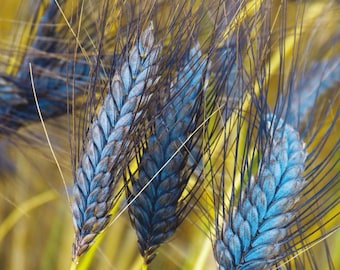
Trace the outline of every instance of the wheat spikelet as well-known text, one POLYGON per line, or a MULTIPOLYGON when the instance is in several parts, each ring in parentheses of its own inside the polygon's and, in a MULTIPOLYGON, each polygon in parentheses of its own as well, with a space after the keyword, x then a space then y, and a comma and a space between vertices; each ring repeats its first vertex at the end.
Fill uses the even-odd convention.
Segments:
MULTIPOLYGON (((155 120, 154 132, 149 138, 147 147, 142 155, 139 167, 139 178, 132 181, 132 194, 134 199, 129 209, 130 218, 137 234, 139 249, 146 263, 150 263, 158 246, 164 242, 174 233, 180 222, 181 195, 186 186, 188 179, 184 169, 190 152, 181 145, 186 141, 197 125, 201 91, 206 63, 202 58, 199 46, 197 45, 190 50, 183 68, 178 71, 177 78, 173 81, 168 93, 165 98, 166 105, 155 120), (178 147, 183 147, 177 153, 178 147)), ((189 151, 191 138, 186 144, 189 151)))
POLYGON ((92 122, 87 135, 82 156, 79 165, 74 186, 73 220, 75 232, 75 239, 73 247, 73 256, 74 260, 85 252, 93 241, 96 235, 105 228, 109 220, 112 201, 113 191, 123 170, 124 151, 130 148, 127 137, 134 122, 138 122, 141 112, 138 108, 143 108, 149 98, 143 93, 153 82, 153 77, 157 69, 156 62, 161 47, 154 44, 153 27, 151 23, 146 30, 140 36, 138 42, 129 52, 129 59, 114 76, 103 104, 100 108, 97 116, 92 122))

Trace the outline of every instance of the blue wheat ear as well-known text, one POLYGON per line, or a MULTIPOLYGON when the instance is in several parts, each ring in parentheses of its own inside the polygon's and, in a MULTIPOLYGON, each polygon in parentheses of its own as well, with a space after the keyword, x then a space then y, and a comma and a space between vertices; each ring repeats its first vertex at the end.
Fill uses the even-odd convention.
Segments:
POLYGON ((307 183, 302 193, 303 198, 295 207, 296 214, 286 239, 285 247, 288 257, 282 257, 290 267, 319 269, 322 264, 319 260, 313 260, 317 256, 326 258, 329 269, 335 269, 329 241, 332 241, 331 234, 339 229, 339 205, 340 200, 339 193, 340 188, 339 173, 340 156, 339 123, 340 110, 339 105, 339 92, 337 88, 340 80, 339 73, 339 58, 332 58, 321 63, 317 66, 313 64, 307 75, 314 84, 312 85, 305 81, 298 85, 310 87, 310 92, 302 86, 301 91, 292 93, 297 99, 293 104, 302 109, 293 108, 286 115, 287 121, 296 120, 291 124, 296 124, 309 152, 305 162, 306 168, 304 175, 307 183), (319 242, 322 248, 315 250, 312 245, 319 242), (312 70, 318 71, 313 75, 312 70), (292 118, 292 113, 297 114, 292 118), (295 259, 290 259, 298 254, 295 259))
POLYGON ((36 91, 38 96, 40 109, 45 119, 58 116, 66 113, 68 100, 73 94, 77 95, 84 90, 89 80, 90 70, 90 66, 84 56, 78 59, 74 54, 74 47, 71 52, 67 45, 63 39, 67 39, 67 34, 62 30, 56 30, 56 25, 60 15, 58 8, 52 0, 45 10, 43 15, 38 23, 38 28, 30 46, 26 51, 21 64, 16 73, 11 75, 1 74, 0 95, 0 120, 2 128, 1 132, 6 133, 16 129, 30 122, 39 120, 31 88, 31 79, 29 73, 29 64, 32 65, 36 91))
POLYGON ((165 106, 155 120, 154 131, 148 140, 147 147, 143 152, 139 166, 139 177, 132 180, 132 194, 130 198, 131 204, 129 208, 130 217, 137 234, 139 249, 146 263, 150 263, 155 255, 155 250, 173 234, 183 218, 181 213, 183 212, 183 201, 181 197, 189 179, 186 166, 192 141, 190 137, 198 125, 203 83, 206 66, 206 60, 202 60, 201 50, 197 45, 190 50, 184 65, 178 72, 175 80, 173 80, 170 89, 166 89, 165 106))
POLYGON ((154 45, 153 27, 151 23, 146 30, 140 35, 138 42, 129 52, 128 59, 114 75, 107 94, 96 116, 92 121, 84 142, 83 151, 77 171, 74 186, 73 220, 75 232, 75 240, 73 246, 73 256, 74 260, 85 252, 93 241, 96 235, 104 229, 108 223, 110 217, 109 213, 112 207, 113 193, 118 180, 122 176, 125 157, 124 152, 128 150, 131 142, 128 137, 133 123, 138 122, 148 98, 144 91, 153 83, 157 69, 157 61, 160 50, 160 45, 154 45))
POLYGON ((249 181, 248 185, 241 194, 238 205, 233 208, 231 206, 229 220, 223 221, 223 226, 216 239, 214 247, 215 257, 221 269, 262 269, 271 265, 271 261, 274 261, 279 254, 281 242, 288 233, 287 226, 294 216, 294 212, 292 208, 301 195, 298 193, 303 189, 305 182, 302 176, 306 154, 304 148, 304 144, 300 139, 298 132, 293 128, 270 114, 267 119, 267 124, 269 128, 268 139, 266 143, 266 148, 260 164, 257 176, 249 181))
POLYGON ((327 90, 336 85, 340 80, 340 61, 339 56, 331 59, 320 62, 314 62, 305 74, 302 75, 291 93, 287 107, 287 122, 296 127, 300 124, 298 123, 307 119, 307 115, 313 111, 313 107, 320 96, 326 93, 327 90))

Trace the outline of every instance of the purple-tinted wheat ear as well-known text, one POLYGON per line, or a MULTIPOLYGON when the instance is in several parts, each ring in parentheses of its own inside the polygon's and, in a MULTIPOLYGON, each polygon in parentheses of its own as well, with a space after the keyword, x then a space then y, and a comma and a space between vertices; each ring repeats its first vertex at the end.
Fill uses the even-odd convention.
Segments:
POLYGON ((263 269, 271 266, 270 262, 274 261, 279 254, 281 244, 280 241, 284 239, 288 232, 287 226, 294 216, 293 206, 301 195, 299 193, 306 184, 302 176, 306 154, 304 148, 304 144, 301 140, 297 131, 272 115, 268 115, 267 122, 269 129, 269 140, 266 144, 266 147, 257 176, 251 180, 241 195, 238 205, 230 208, 230 220, 223 220, 223 225, 217 236, 214 246, 215 257, 220 269, 263 269))
POLYGON ((198 115, 206 65, 206 60, 202 60, 201 49, 197 45, 191 49, 183 66, 178 72, 176 78, 166 90, 168 96, 159 115, 155 120, 154 132, 150 137, 146 148, 143 152, 139 166, 139 176, 132 181, 132 200, 129 210, 130 217, 137 234, 139 250, 146 263, 150 263, 155 256, 155 250, 173 234, 181 222, 181 196, 187 184, 188 176, 184 175, 185 168, 189 157, 190 141, 189 137, 197 126, 198 115), (186 141, 186 147, 182 146, 186 141))
POLYGON ((68 49, 63 40, 68 38, 64 31, 56 30, 56 24, 60 15, 59 9, 54 1, 50 1, 43 14, 39 22, 37 31, 32 43, 25 52, 22 62, 15 74, 0 74, 0 128, 0 133, 9 133, 14 130, 33 121, 38 121, 39 119, 34 98, 32 92, 31 79, 29 72, 29 64, 32 65, 35 88, 39 101, 39 107, 44 119, 61 115, 67 113, 67 104, 74 91, 75 95, 79 94, 86 87, 90 74, 90 65, 84 57, 75 60, 72 54, 67 55, 68 49))
POLYGON ((157 68, 157 62, 161 47, 154 44, 153 27, 151 23, 146 30, 142 32, 137 44, 130 50, 128 59, 114 75, 106 97, 96 116, 90 126, 84 142, 83 152, 79 162, 74 185, 73 220, 75 235, 73 247, 73 260, 77 260, 89 247, 96 237, 106 226, 109 220, 113 194, 118 180, 124 171, 122 162, 126 159, 124 153, 131 142, 128 137, 131 126, 139 121, 142 115, 140 108, 146 108, 144 103, 149 99, 145 97, 145 91, 153 82, 157 68))

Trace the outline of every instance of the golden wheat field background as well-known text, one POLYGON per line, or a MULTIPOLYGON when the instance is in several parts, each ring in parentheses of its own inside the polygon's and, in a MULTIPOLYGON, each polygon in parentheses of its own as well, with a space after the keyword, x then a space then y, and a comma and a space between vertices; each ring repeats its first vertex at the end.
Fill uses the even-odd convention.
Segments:
MULTIPOLYGON (((70 132, 69 123, 70 115, 65 115, 45 121, 47 132, 61 170, 59 170, 48 143, 41 123, 37 121, 19 129, 8 135, 0 135, 0 269, 9 270, 63 270, 72 268, 72 244, 74 235, 71 208, 73 177, 72 156, 70 150, 70 132)), ((201 207, 197 207, 188 216, 168 242, 162 245, 148 269, 177 269, 190 270, 217 269, 212 249, 212 233, 206 228, 214 223, 205 221, 200 211, 201 207)), ((137 245, 137 238, 131 225, 127 213, 123 212, 99 237, 87 253, 80 259, 77 269, 102 269, 132 270, 144 267, 137 245)), ((34 15, 41 16, 47 1, 2 0, 0 4, 0 72, 11 74, 17 62, 21 62, 20 53, 26 50, 30 43, 30 34, 29 27, 34 20, 34 15)), ((309 60, 331 57, 340 54, 339 41, 329 54, 322 55, 315 53, 325 48, 325 40, 330 40, 332 35, 339 34, 339 20, 336 15, 340 12, 340 3, 325 1, 307 1, 303 5, 306 21, 304 33, 313 33, 315 49, 310 50, 303 34, 301 40, 301 46, 307 48, 309 60)), ((340 269, 340 259, 337 254, 340 247, 340 220, 339 213, 340 207, 337 203, 324 219, 335 217, 324 229, 334 228, 334 232, 327 236, 327 250, 322 240, 311 247, 316 260, 321 269, 340 269), (327 253, 331 256, 334 268, 329 267, 327 253)), ((295 12, 301 5, 300 1, 287 1, 287 5, 282 5, 281 1, 273 1, 275 6, 287 9, 287 27, 294 27, 288 23, 294 20, 295 12)), ((272 62, 272 68, 270 85, 274 88, 270 93, 274 97, 268 97, 274 100, 278 91, 274 89, 279 76, 274 50, 272 62)), ((211 210, 213 206, 210 196, 203 194, 200 203, 211 210)), ((338 120, 331 137, 334 142, 339 140, 340 129, 338 120)), ((292 56, 289 52, 290 36, 286 36, 287 53, 285 55, 289 60, 292 56)), ((70 1, 68 5, 80 9, 82 1, 70 1)), ((297 56, 297 61, 305 62, 303 48, 297 56)), ((337 162, 335 170, 339 182, 340 163, 337 162)), ((340 161, 340 152, 338 148, 334 159, 340 161)), ((340 195, 338 185, 335 185, 334 194, 340 195)), ((122 207, 118 206, 114 213, 121 213, 122 207)), ((280 26, 273 24, 273 29, 280 26)), ((337 107, 340 104, 337 96, 337 107)), ((90 5, 95 6, 95 1, 90 5)), ((162 12, 161 7, 158 12, 162 12)))

